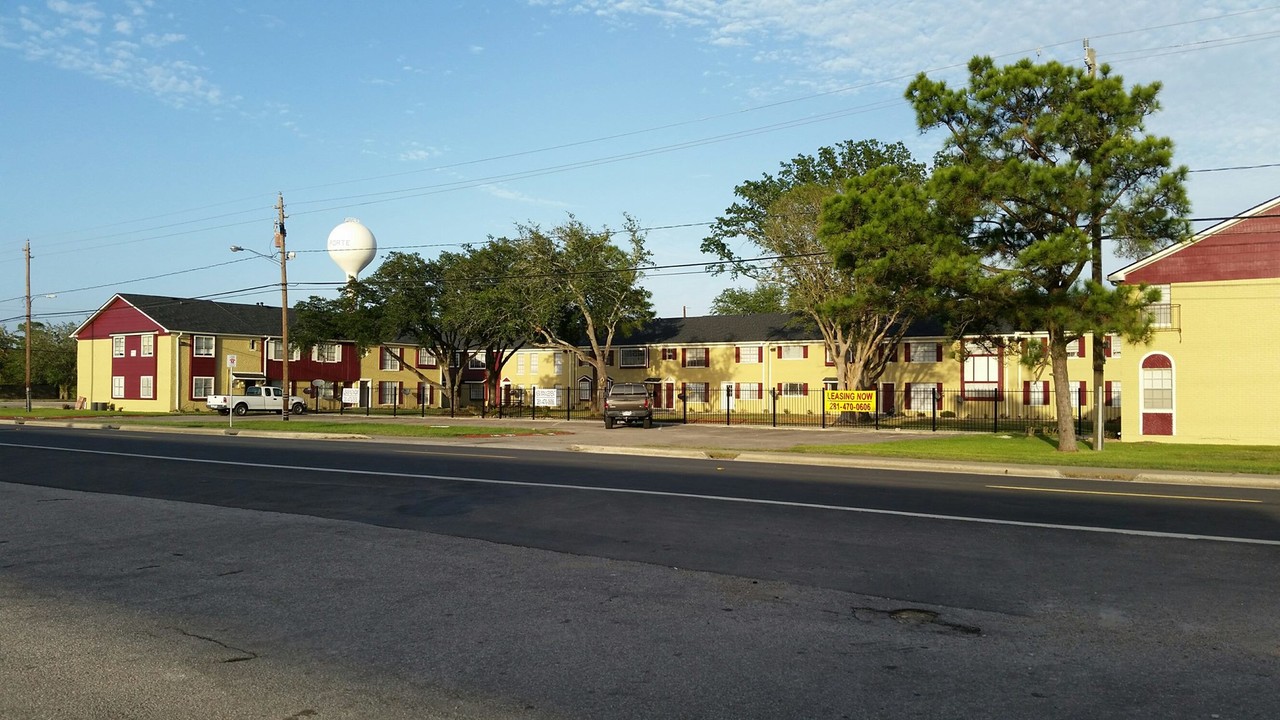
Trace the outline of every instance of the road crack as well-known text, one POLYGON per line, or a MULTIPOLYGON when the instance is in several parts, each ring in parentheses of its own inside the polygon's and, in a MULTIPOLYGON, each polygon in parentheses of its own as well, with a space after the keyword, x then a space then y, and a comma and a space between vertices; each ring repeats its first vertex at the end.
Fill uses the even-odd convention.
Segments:
POLYGON ((219 662, 228 663, 242 662, 256 659, 260 656, 252 651, 229 645, 215 638, 190 632, 182 628, 171 628, 183 636, 212 643, 217 645, 225 649, 241 654, 241 656, 224 659, 219 662))

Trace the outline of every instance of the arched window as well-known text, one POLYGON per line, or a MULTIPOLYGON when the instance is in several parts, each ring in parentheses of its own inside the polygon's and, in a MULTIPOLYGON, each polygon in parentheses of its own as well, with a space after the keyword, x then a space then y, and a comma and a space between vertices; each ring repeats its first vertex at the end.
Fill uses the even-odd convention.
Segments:
POLYGON ((1166 354, 1156 353, 1145 357, 1141 364, 1141 397, 1142 435, 1170 436, 1174 434, 1175 386, 1174 370, 1171 358, 1166 354))
POLYGON ((581 402, 591 402, 591 394, 592 382, 590 377, 584 376, 578 380, 578 400, 581 402))

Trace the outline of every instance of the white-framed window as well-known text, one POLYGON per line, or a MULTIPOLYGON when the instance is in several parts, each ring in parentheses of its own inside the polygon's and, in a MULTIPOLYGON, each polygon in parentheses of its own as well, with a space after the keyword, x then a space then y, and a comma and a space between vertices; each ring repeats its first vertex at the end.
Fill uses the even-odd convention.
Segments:
POLYGON ((200 335, 195 335, 192 342, 193 354, 196 357, 215 357, 215 340, 214 336, 200 335))
POLYGON ((152 357, 155 353, 155 335, 142 335, 140 338, 140 355, 144 357, 152 357))
POLYGON ((1173 369, 1166 367, 1143 367, 1142 372, 1142 406, 1144 410, 1173 410, 1173 369))
POLYGON ((1047 406, 1049 403, 1049 383, 1046 381, 1032 381, 1028 383, 1024 393, 1026 402, 1025 404, 1032 406, 1047 406))
POLYGON ((619 366, 623 368, 638 368, 647 367, 648 363, 647 349, 642 347, 624 347, 619 349, 619 366))
POLYGON ((192 399, 205 399, 214 392, 214 378, 207 376, 198 376, 192 378, 192 399))
POLYGON ((702 382, 690 382, 685 385, 686 402, 707 402, 708 398, 708 383, 702 382))
POLYGON ((935 363, 939 361, 940 347, 939 343, 909 343, 910 355, 907 362, 914 363, 935 363))
POLYGON ((1108 381, 1106 389, 1107 395, 1104 401, 1106 405, 1114 407, 1121 407, 1122 398, 1121 381, 1108 381))
POLYGON ((1121 357, 1123 341, 1121 336, 1115 335, 1106 335, 1104 339, 1104 348, 1105 356, 1111 358, 1117 358, 1121 357))
MULTIPOLYGON (((268 360, 280 361, 283 357, 283 345, 282 340, 276 339, 267 341, 267 356, 268 360)), ((299 361, 301 356, 300 349, 296 347, 292 347, 289 353, 289 361, 299 361)))
POLYGON ((708 348, 687 348, 682 351, 684 355, 684 366, 691 368, 703 368, 708 367, 708 348))
POLYGON ((468 362, 468 368, 474 370, 482 370, 486 369, 486 352, 480 351, 471 356, 468 362))
POLYGON ((561 375, 564 371, 564 355, 561 353, 556 353, 553 357, 553 373, 557 376, 561 375))
POLYGON ((763 350, 760 346, 737 347, 735 353, 737 360, 740 364, 757 364, 761 362, 763 350))
POLYGON ((313 391, 322 399, 331 400, 335 397, 336 382, 322 379, 321 384, 318 388, 313 387, 313 391))
POLYGON ((399 396, 399 387, 400 383, 397 381, 379 381, 379 404, 386 405, 394 405, 398 404, 399 396))
POLYGON ((763 383, 740 383, 738 386, 738 398, 744 400, 758 400, 763 399, 763 383))
POLYGON ((1071 403, 1071 407, 1079 409, 1082 392, 1085 388, 1085 381, 1069 381, 1069 391, 1071 403))
POLYGON ((1154 285, 1150 288, 1159 291, 1160 297, 1157 302, 1153 303, 1148 306, 1150 312, 1152 316, 1152 322, 1155 327, 1167 328, 1172 326, 1172 308, 1170 298, 1170 285, 1154 285))
POLYGON ((581 377, 577 383, 578 391, 578 401, 583 402, 589 402, 591 398, 591 380, 586 377, 581 377))
POLYGON ((536 375, 538 372, 538 360, 539 356, 537 352, 535 352, 528 355, 528 365, 529 373, 536 375))
POLYGON ((473 401, 482 401, 484 398, 484 383, 469 383, 469 398, 473 401))
POLYGON ((661 359, 664 361, 674 361, 678 359, 676 348, 661 348, 661 359))
POLYGON ((384 371, 401 371, 401 363, 396 351, 392 348, 382 347, 380 354, 380 369, 384 371))
POLYGON ((338 363, 341 359, 341 346, 336 343, 320 343, 313 348, 312 355, 313 361, 324 363, 338 363))
POLYGON ((112 398, 124 398, 125 394, 125 378, 122 376, 112 376, 112 398))
POLYGON ((154 399, 154 376, 140 376, 140 398, 145 399, 154 399))
POLYGON ((438 361, 436 355, 431 349, 420 347, 417 350, 417 367, 438 367, 438 361))
POLYGON ((807 346, 800 346, 788 345, 786 346, 781 346, 779 350, 779 358, 783 360, 799 360, 807 357, 807 346))
POLYGON ((911 393, 911 409, 917 411, 931 411, 935 409, 935 386, 931 383, 910 383, 911 393))
POLYGON ((807 395, 807 384, 801 383, 782 383, 782 397, 801 397, 807 395))
POLYGON ((525 353, 516 353, 516 375, 525 375, 525 353))
POLYGON ((112 357, 125 357, 125 345, 126 341, 124 336, 112 336, 112 357))

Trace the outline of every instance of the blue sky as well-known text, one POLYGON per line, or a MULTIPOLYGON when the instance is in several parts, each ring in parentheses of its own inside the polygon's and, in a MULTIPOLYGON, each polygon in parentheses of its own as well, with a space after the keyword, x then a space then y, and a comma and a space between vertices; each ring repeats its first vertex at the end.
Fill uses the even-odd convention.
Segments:
MULTIPOLYGON (((1230 216, 1280 194, 1280 6, 1229 0, 1062 4, 1029 1, 903 0, 538 0, 396 3, 5 0, 0 6, 0 87, 4 100, 0 206, 0 320, 12 328, 24 309, 23 243, 31 241, 34 316, 49 322, 78 321, 119 291, 279 304, 279 268, 229 245, 270 253, 276 195, 283 192, 288 214, 290 302, 334 293, 343 276, 324 250, 329 231, 348 217, 358 218, 378 237, 379 261, 391 249, 424 254, 515 232, 516 223, 559 224, 571 213, 594 227, 622 225, 624 212, 640 220, 658 266, 706 262, 698 247, 709 223, 733 202, 733 187, 792 158, 844 140, 903 141, 921 159, 929 159, 941 138, 918 133, 901 93, 916 72, 962 84, 964 64, 975 54, 992 55, 1004 64, 1027 56, 1081 65, 1083 38, 1130 84, 1161 81, 1163 111, 1149 121, 1148 130, 1174 138, 1178 162, 1190 167, 1194 217, 1230 216)), ((654 271, 647 281, 658 315, 701 315, 730 280, 686 267, 654 271)))

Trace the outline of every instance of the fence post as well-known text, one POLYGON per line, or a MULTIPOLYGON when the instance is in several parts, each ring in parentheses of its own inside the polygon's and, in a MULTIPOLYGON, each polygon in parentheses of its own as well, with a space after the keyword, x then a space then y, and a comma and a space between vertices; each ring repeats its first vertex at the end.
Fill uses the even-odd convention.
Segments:
POLYGON ((679 398, 682 404, 682 422, 687 425, 688 423, 688 409, 687 405, 688 401, 686 392, 679 393, 679 398))
POLYGON ((821 413, 821 428, 826 429, 825 397, 827 390, 825 382, 824 383, 821 395, 821 405, 820 409, 821 413))
POLYGON ((883 409, 881 385, 877 383, 875 390, 876 396, 876 409, 873 414, 874 418, 874 428, 879 431, 880 427, 879 420, 883 409))
POLYGON ((776 388, 770 387, 770 394, 772 398, 772 426, 776 428, 777 426, 777 402, 778 394, 776 388))
POLYGON ((993 434, 998 434, 998 419, 1000 407, 1001 395, 1004 389, 998 388, 993 393, 993 434))
POLYGON ((726 385, 725 390, 725 398, 726 426, 731 426, 731 418, 730 414, 732 398, 732 385, 726 385))
POLYGON ((530 396, 531 404, 530 402, 531 410, 531 419, 536 421, 536 406, 537 390, 536 385, 532 387, 532 391, 530 396))
POLYGON ((932 432, 937 432, 938 406, 940 402, 940 395, 937 389, 933 387, 932 392, 933 397, 932 424, 932 432))
POLYGON ((570 389, 566 388, 565 396, 566 410, 566 422, 571 420, 572 405, 572 401, 570 395, 570 389))

